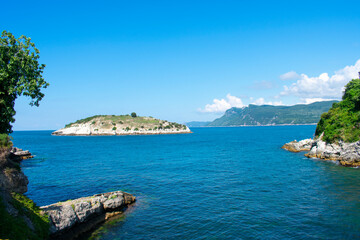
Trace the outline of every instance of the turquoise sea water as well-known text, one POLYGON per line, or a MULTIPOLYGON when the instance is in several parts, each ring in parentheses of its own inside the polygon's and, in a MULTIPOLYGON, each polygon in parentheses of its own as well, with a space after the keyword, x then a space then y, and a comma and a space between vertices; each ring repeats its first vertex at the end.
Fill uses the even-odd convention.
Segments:
POLYGON ((30 182, 27 195, 39 205, 43 205, 108 191, 123 190, 135 195, 138 200, 135 205, 128 209, 125 218, 110 226, 98 236, 98 239, 347 239, 360 238, 360 173, 358 169, 341 167, 333 163, 304 158, 303 153, 294 154, 281 149, 282 145, 287 142, 312 137, 316 126, 275 126, 271 127, 193 128, 194 134, 141 136, 89 136, 85 137, 51 136, 49 131, 13 132, 15 146, 30 150, 37 157, 23 161, 22 167, 30 182))

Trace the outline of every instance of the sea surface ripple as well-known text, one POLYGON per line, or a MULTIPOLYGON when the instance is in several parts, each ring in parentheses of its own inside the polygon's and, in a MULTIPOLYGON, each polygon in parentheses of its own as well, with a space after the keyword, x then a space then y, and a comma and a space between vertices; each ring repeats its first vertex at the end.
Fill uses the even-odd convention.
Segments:
POLYGON ((330 162, 304 158, 303 153, 294 154, 281 149, 282 144, 295 139, 299 140, 313 136, 315 126, 271 126, 263 127, 193 128, 193 134, 139 136, 51 136, 51 131, 17 131, 12 134, 14 145, 31 151, 37 157, 23 161, 22 167, 30 182, 27 195, 39 205, 44 205, 113 190, 123 190, 133 194, 138 198, 136 204, 129 208, 124 217, 111 224, 106 224, 91 238, 108 240, 113 239, 349 239, 360 238, 360 173, 358 169, 342 167, 330 162))

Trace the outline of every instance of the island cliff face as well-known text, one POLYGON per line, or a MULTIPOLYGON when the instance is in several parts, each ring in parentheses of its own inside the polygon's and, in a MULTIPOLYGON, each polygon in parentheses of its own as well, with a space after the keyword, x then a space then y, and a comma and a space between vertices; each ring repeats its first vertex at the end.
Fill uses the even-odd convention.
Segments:
POLYGON ((360 167, 360 79, 354 79, 346 85, 342 101, 338 103, 334 103, 328 112, 322 114, 316 129, 314 140, 310 139, 303 140, 299 142, 295 141, 285 144, 282 148, 293 152, 306 151, 309 151, 304 155, 310 158, 318 158, 326 160, 337 161, 340 165, 354 167, 360 167))
POLYGON ((185 125, 180 124, 157 119, 150 117, 132 117, 128 115, 122 115, 118 116, 112 115, 99 115, 91 117, 85 119, 79 120, 74 123, 69 124, 65 126, 65 128, 60 129, 52 133, 54 135, 84 136, 87 135, 142 135, 165 134, 174 134, 191 133, 190 129, 185 125))

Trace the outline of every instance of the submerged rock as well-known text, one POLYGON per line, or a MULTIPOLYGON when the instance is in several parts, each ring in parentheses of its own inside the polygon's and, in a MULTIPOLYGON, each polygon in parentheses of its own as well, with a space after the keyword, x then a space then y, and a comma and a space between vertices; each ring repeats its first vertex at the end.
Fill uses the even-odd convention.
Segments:
POLYGON ((88 231, 100 223, 105 221, 110 217, 120 214, 125 208, 136 200, 134 196, 128 193, 120 191, 115 191, 77 199, 64 202, 61 202, 41 207, 42 211, 48 215, 51 224, 50 231, 52 238, 59 239, 72 239, 80 234, 88 231))

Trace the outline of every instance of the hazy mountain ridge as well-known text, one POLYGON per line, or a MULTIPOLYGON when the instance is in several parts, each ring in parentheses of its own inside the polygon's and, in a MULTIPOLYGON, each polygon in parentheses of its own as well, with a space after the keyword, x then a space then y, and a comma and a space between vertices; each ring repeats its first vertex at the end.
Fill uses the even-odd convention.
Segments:
POLYGON ((291 106, 281 106, 263 105, 259 106, 250 104, 248 107, 238 108, 232 108, 226 111, 223 116, 206 125, 210 127, 221 126, 248 126, 271 125, 301 124, 315 124, 319 121, 321 114, 328 111, 332 105, 339 101, 325 101, 321 102, 317 102, 310 104, 299 104, 291 106))

